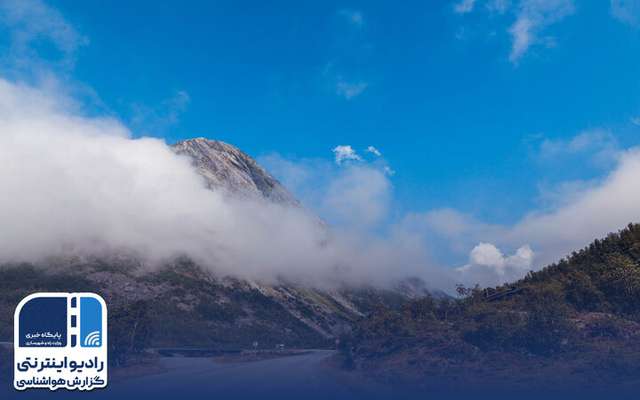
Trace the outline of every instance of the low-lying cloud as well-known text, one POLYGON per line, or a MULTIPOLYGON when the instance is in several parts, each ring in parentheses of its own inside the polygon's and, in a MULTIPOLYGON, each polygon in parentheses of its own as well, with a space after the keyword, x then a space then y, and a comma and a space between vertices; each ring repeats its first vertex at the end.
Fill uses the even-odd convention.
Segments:
MULTIPOLYGON (((485 242, 484 250, 488 249, 486 243, 491 243, 490 246, 510 249, 529 248, 536 254, 530 269, 536 270, 556 261, 576 250, 584 247, 596 238, 603 237, 624 227, 629 223, 640 221, 640 187, 637 182, 640 175, 640 148, 632 148, 618 152, 614 168, 603 178, 585 187, 576 188, 574 192, 563 193, 555 208, 531 211, 513 225, 502 225, 483 222, 463 213, 450 209, 433 210, 422 214, 413 215, 413 219, 423 223, 431 238, 440 237, 440 243, 446 243, 456 247, 451 250, 459 252, 479 242, 485 242)), ((489 279, 493 272, 487 270, 485 278, 467 276, 463 279, 469 283, 501 283, 502 279, 489 279)), ((499 266, 500 263, 470 262, 470 265, 499 266)), ((518 276, 511 276, 509 281, 518 276)), ((528 271, 523 270, 521 276, 528 271)))
MULTIPOLYGON (((162 139, 133 137, 128 128, 114 118, 84 116, 75 102, 49 90, 0 80, 0 186, 6 195, 0 197, 0 262, 23 261, 39 262, 51 255, 121 252, 134 253, 151 267, 184 254, 219 274, 262 280, 282 278, 318 285, 342 283, 367 283, 386 286, 411 275, 421 277, 435 287, 451 291, 456 283, 494 285, 518 279, 532 269, 538 269, 608 233, 640 219, 640 149, 617 150, 610 174, 573 193, 560 193, 554 207, 531 211, 511 226, 482 221, 451 208, 399 214, 386 161, 369 150, 364 153, 375 156, 369 161, 353 157, 338 164, 328 160, 288 160, 275 154, 259 160, 297 194, 308 209, 288 207, 261 200, 233 198, 208 189, 187 158, 176 155, 162 139), (434 257, 443 247, 458 255, 468 254, 468 262, 462 266, 434 257), (319 223, 317 214, 327 223, 319 223)), ((571 150, 585 138, 567 142, 571 150)), ((565 148, 556 142, 553 151, 565 148)), ((347 145, 347 154, 358 154, 347 145)))
MULTIPOLYGON (((208 190, 188 159, 176 155, 164 141, 152 138, 133 138, 126 127, 114 119, 82 116, 66 101, 40 89, 0 80, 0 183, 4 196, 0 196, 0 261, 40 261, 49 256, 76 253, 132 252, 153 266, 179 255, 187 255, 217 273, 255 279, 272 280, 280 277, 320 285, 342 282, 384 284, 406 276, 425 275, 425 256, 421 247, 401 236, 380 238, 350 229, 329 229, 305 210, 274 204, 266 201, 231 198, 215 191, 208 190)), ((348 225, 369 226, 376 223, 384 213, 383 199, 388 189, 385 175, 366 168, 354 166, 347 174, 332 182, 325 201, 348 225)))
POLYGON ((531 248, 527 245, 518 248, 514 254, 506 256, 494 245, 490 243, 480 243, 471 250, 469 257, 469 263, 456 269, 459 275, 459 281, 472 285, 478 284, 484 287, 511 282, 520 278, 533 268, 534 253, 531 248))

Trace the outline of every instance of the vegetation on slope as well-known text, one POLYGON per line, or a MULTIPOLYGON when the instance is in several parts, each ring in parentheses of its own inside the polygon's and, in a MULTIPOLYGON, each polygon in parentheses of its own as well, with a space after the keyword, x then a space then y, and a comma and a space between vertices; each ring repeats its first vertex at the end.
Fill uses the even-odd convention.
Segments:
POLYGON ((588 247, 513 284, 487 289, 458 287, 459 299, 435 299, 428 297, 406 303, 399 312, 383 307, 358 323, 351 335, 342 339, 341 350, 346 366, 361 369, 385 379, 413 380, 422 384, 445 385, 463 381, 486 384, 490 382, 511 383, 536 382, 574 384, 631 381, 640 379, 640 225, 629 225, 626 229, 595 241, 588 247))
MULTIPOLYGON (((44 265, 18 264, 0 265, 0 341, 10 341, 13 336, 13 313, 18 302, 27 295, 36 292, 96 292, 107 300, 109 316, 109 342, 110 362, 119 366, 125 365, 132 356, 136 359, 146 348, 159 347, 249 348, 255 340, 261 348, 272 348, 281 342, 288 347, 327 347, 331 342, 291 313, 284 305, 245 282, 215 279, 187 260, 179 260, 174 264, 155 270, 140 270, 133 259, 87 259, 52 261, 44 265)), ((305 308, 305 304, 294 304, 295 308, 310 315, 306 318, 318 320, 318 325, 328 326, 329 319, 305 308)), ((294 295, 290 295, 291 301, 301 301, 294 295)))

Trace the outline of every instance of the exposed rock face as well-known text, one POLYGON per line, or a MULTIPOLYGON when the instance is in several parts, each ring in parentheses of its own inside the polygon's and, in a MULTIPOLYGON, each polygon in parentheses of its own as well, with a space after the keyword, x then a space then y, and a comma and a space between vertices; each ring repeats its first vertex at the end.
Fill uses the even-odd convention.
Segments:
POLYGON ((272 348, 275 344, 282 343, 289 347, 324 347, 333 345, 335 337, 350 330, 352 323, 382 304, 390 306, 400 304, 404 298, 399 292, 367 288, 338 288, 331 290, 321 290, 288 283, 272 284, 217 276, 186 259, 179 259, 158 269, 148 270, 134 259, 125 257, 103 258, 79 257, 37 266, 25 265, 0 265, 0 342, 12 338, 13 311, 17 300, 32 292, 64 291, 97 293, 105 298, 113 315, 120 314, 136 303, 143 303, 147 309, 152 331, 151 345, 155 347, 197 347, 224 346, 249 348, 254 341, 260 342, 260 348, 272 348))
POLYGON ((230 194, 256 198, 264 198, 276 203, 295 206, 299 206, 299 202, 273 177, 266 171, 252 158, 237 148, 224 142, 199 138, 177 142, 173 147, 177 154, 189 156, 197 170, 205 179, 209 188, 226 190, 230 194))

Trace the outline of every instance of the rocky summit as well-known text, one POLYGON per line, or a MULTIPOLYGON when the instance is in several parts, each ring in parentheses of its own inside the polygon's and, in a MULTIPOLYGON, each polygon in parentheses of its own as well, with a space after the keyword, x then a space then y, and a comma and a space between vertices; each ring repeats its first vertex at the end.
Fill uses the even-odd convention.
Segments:
POLYGON ((284 187, 251 157, 232 145, 219 141, 202 138, 195 138, 176 143, 173 148, 177 154, 188 156, 197 170, 204 178, 209 188, 223 190, 231 194, 255 198, 263 198, 281 204, 295 206, 300 204, 288 190, 284 187))

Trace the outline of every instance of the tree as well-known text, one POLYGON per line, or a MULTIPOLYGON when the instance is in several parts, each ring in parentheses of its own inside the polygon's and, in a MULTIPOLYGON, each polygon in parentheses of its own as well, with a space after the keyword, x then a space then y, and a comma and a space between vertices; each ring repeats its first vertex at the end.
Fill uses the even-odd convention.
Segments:
POLYGON ((149 307, 147 302, 141 300, 115 309, 111 313, 109 320, 109 359, 112 364, 117 365, 124 365, 131 355, 138 354, 148 347, 151 337, 151 321, 149 317, 149 307))

